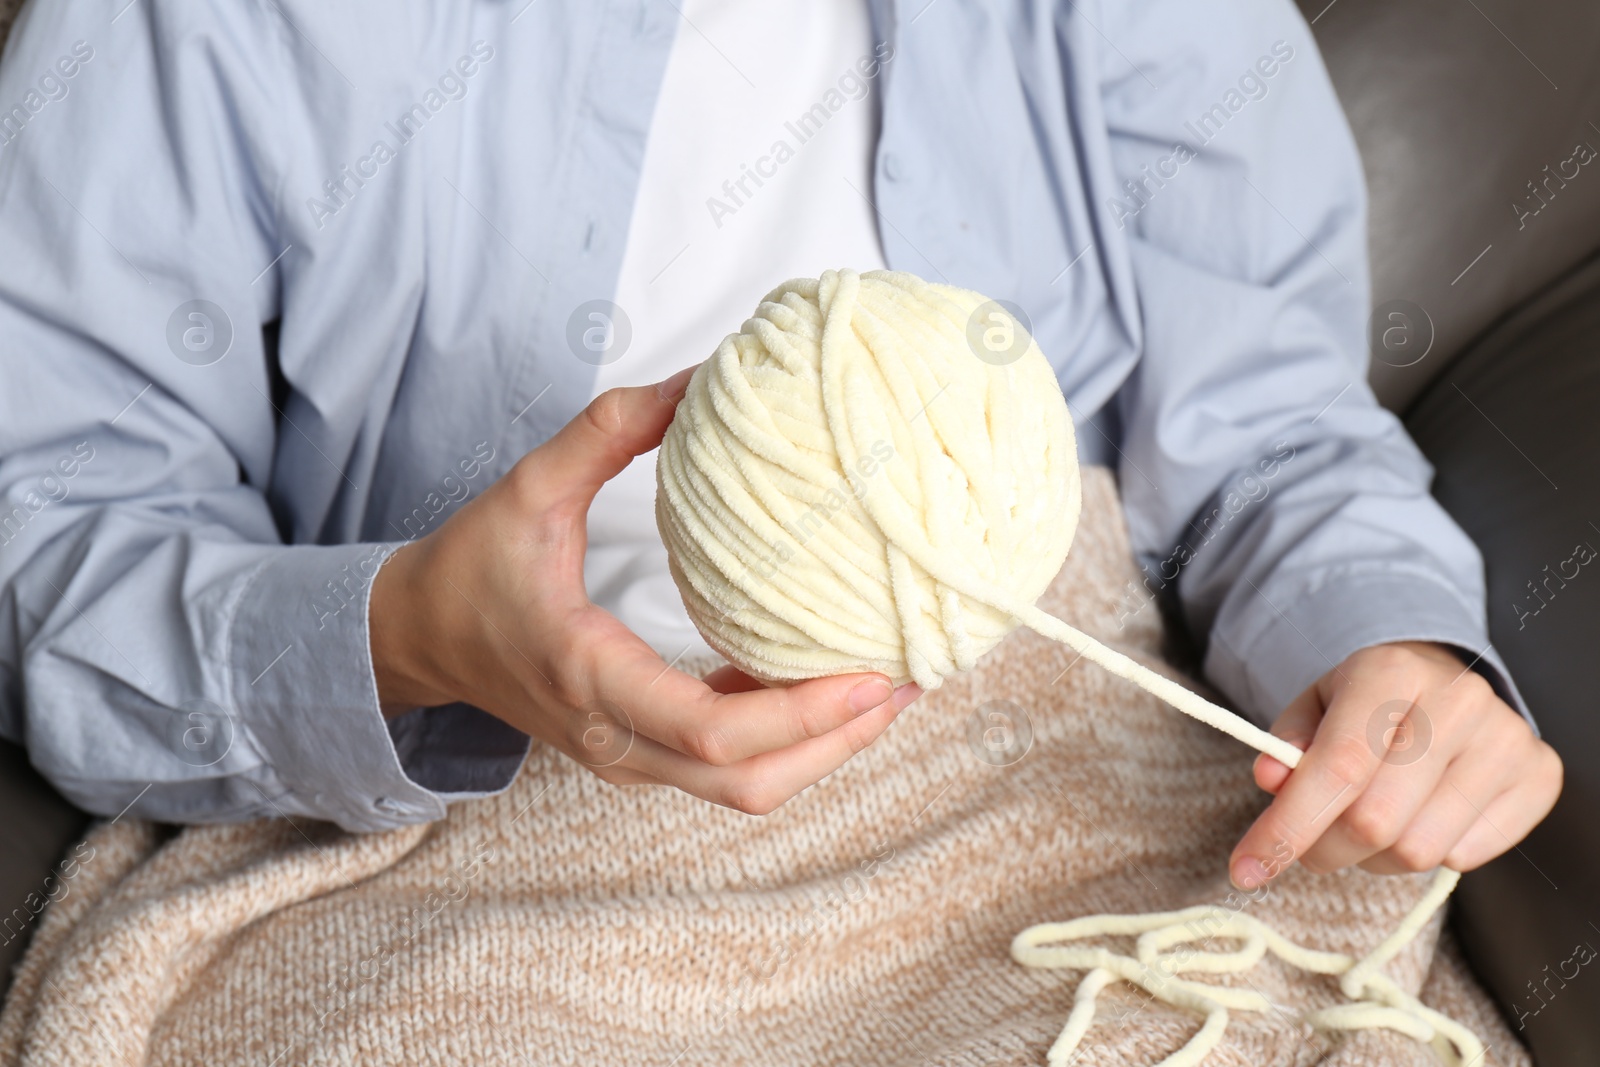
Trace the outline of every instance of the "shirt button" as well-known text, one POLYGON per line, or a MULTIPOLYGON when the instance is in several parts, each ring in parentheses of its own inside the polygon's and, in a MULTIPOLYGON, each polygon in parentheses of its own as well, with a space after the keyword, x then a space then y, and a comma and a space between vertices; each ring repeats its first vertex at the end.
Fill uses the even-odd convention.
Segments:
POLYGON ((380 812, 393 816, 405 815, 406 810, 404 806, 386 797, 380 796, 373 801, 373 807, 380 812))
POLYGON ((882 166, 883 174, 889 180, 893 181, 897 180, 902 176, 903 170, 898 156, 891 152, 883 155, 882 166))

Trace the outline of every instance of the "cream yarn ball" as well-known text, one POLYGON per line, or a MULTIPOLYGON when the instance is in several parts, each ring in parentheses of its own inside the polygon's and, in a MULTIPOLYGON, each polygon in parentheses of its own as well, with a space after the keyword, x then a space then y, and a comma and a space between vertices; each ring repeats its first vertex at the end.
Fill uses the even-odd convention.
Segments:
POLYGON ((1060 570, 1070 547, 1082 503, 1073 427, 1054 369, 1014 318, 980 294, 896 272, 843 270, 787 282, 767 294, 751 317, 693 375, 657 455, 656 519, 687 612, 710 646, 753 677, 773 684, 871 669, 932 691, 949 675, 969 668, 1020 623, 1056 640, 1185 712, 1294 767, 1301 751, 1038 609, 1034 603, 1060 570))
POLYGON ((932 690, 948 675, 971 667, 1019 623, 1005 604, 1033 604, 1065 563, 1082 501, 1072 423, 1053 368, 1020 326, 977 293, 895 272, 844 270, 787 282, 768 293, 754 313, 694 374, 658 454, 656 518, 688 613, 710 645, 753 677, 773 683, 870 670, 932 690), (974 323, 1004 343, 1000 358, 980 359, 967 337, 974 323))

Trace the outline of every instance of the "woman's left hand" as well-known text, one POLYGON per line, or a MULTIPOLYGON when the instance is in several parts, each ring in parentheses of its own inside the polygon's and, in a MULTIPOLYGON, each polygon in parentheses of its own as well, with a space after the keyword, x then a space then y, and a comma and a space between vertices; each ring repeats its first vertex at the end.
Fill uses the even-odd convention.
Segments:
POLYGON ((1376 873, 1419 872, 1443 865, 1462 872, 1475 868, 1515 846, 1553 808, 1564 779, 1560 756, 1535 735, 1523 717, 1496 695, 1489 683, 1446 646, 1425 642, 1397 642, 1358 650, 1292 701, 1271 730, 1307 753, 1295 771, 1265 754, 1255 762, 1255 781, 1276 798, 1237 845, 1230 860, 1230 878, 1239 889, 1254 889, 1296 860, 1318 874, 1356 865, 1376 873))

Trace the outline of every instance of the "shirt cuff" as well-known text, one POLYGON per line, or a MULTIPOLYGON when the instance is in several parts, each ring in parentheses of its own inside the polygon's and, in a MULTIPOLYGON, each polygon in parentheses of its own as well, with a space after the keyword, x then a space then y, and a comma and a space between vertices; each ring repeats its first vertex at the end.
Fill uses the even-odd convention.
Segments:
POLYGON ((1470 668, 1485 676, 1500 698, 1519 712, 1538 736, 1538 727, 1498 652, 1490 645, 1482 615, 1448 585, 1430 576, 1411 571, 1334 570, 1313 578, 1304 589, 1288 590, 1283 583, 1264 584, 1265 592, 1249 588, 1244 603, 1213 631, 1204 662, 1205 673, 1254 723, 1267 728, 1293 699, 1349 655, 1362 648, 1397 641, 1431 641, 1453 646, 1470 668))
POLYGON ((401 766, 412 781, 448 801, 481 797, 502 791, 515 779, 531 747, 531 739, 499 718, 468 704, 457 703, 435 707, 420 707, 389 719, 388 726, 401 766))
POLYGON ((263 563, 247 586, 229 623, 228 656, 232 708, 286 792, 270 799, 279 812, 328 820, 351 832, 379 831, 442 818, 448 801, 487 795, 510 786, 527 753, 531 741, 515 729, 487 727, 488 714, 459 705, 415 710, 387 723, 380 710, 369 645, 368 614, 372 579, 399 543, 292 546, 263 563), (471 729, 469 738, 451 738, 455 725, 471 729))

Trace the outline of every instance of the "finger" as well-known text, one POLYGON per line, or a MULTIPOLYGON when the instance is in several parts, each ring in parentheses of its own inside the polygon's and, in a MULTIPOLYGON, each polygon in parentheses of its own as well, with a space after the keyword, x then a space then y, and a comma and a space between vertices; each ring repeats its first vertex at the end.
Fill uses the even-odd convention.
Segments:
POLYGON ((1399 873, 1431 870, 1447 860, 1473 828, 1496 810, 1502 814, 1490 827, 1499 836, 1499 851, 1503 851, 1529 831, 1544 813, 1531 811, 1542 776, 1527 771, 1540 763, 1530 731, 1525 738, 1517 735, 1523 724, 1519 720, 1506 730, 1510 737, 1478 746, 1453 763, 1442 781, 1416 818, 1410 821, 1394 844, 1363 865, 1377 873, 1399 873), (1518 792, 1518 803, 1512 807, 1500 802, 1503 797, 1518 792), (1517 792, 1526 786, 1535 787, 1530 791, 1517 792))
POLYGON ((1367 726, 1374 709, 1392 697, 1392 688, 1386 680, 1361 677, 1342 681, 1333 693, 1306 754, 1273 801, 1236 846, 1230 861, 1230 876, 1238 888, 1250 891, 1284 867, 1281 857, 1299 858, 1308 852, 1327 829, 1360 794, 1379 767, 1382 752, 1368 741, 1367 726))
POLYGON ((830 733, 775 752, 764 753, 730 766, 713 766, 649 740, 640 737, 625 761, 627 765, 705 800, 753 815, 766 815, 835 770, 878 738, 903 708, 921 693, 914 685, 902 686, 895 697, 830 733))
POLYGON ((1445 857, 1444 865, 1462 872, 1473 870, 1517 846, 1549 813, 1556 799, 1556 793, 1536 782, 1516 785, 1493 800, 1445 857))
POLYGON ((1536 738, 1528 765, 1511 789, 1492 801, 1447 857, 1445 863, 1457 871, 1471 870, 1514 847, 1544 819, 1549 815, 1561 795, 1564 781, 1564 766, 1561 758, 1552 746, 1536 738))
POLYGON ((614 662, 602 676, 602 696, 625 711, 633 728, 646 737, 684 755, 713 766, 724 766, 827 734, 890 699, 893 689, 890 679, 881 673, 862 673, 824 677, 773 688, 760 686, 737 692, 719 694, 703 680, 669 667, 637 638, 636 644, 614 651, 614 662))
POLYGON ((635 457, 659 446, 694 367, 690 367, 655 385, 611 389, 604 392, 528 457, 538 459, 527 468, 536 485, 530 488, 530 496, 546 507, 587 505, 605 482, 619 474, 635 457))
POLYGON ((1504 777, 1502 752, 1478 743, 1476 751, 1488 749, 1501 768, 1485 767, 1483 759, 1472 756, 1475 736, 1484 723, 1483 708, 1466 698, 1453 698, 1447 689, 1414 702, 1397 717, 1383 705, 1377 713, 1385 716, 1375 729, 1369 720, 1367 740, 1389 738, 1379 767, 1369 783, 1313 847, 1300 858, 1303 865, 1320 874, 1360 864, 1396 846, 1432 803, 1447 777, 1481 783, 1504 777))
POLYGON ((1364 869, 1381 874, 1412 873, 1431 870, 1443 863, 1455 845, 1482 816, 1484 805, 1461 790, 1461 783, 1451 781, 1429 799, 1426 805, 1393 846, 1372 856, 1361 864, 1364 869))
MULTIPOLYGON (((1273 725, 1270 732, 1303 751, 1308 748, 1324 712, 1323 700, 1315 684, 1305 690, 1288 705, 1273 725)), ((1276 795, 1289 776, 1291 769, 1275 758, 1264 753, 1255 760, 1254 776, 1259 788, 1276 795)))
POLYGON ((724 694, 752 691, 766 687, 764 683, 752 677, 732 664, 728 664, 709 673, 702 679, 707 686, 717 693, 724 694))
POLYGON ((621 766, 599 766, 590 764, 580 759, 579 762, 584 764, 595 775, 610 784, 622 786, 644 784, 665 784, 653 776, 638 770, 621 766))
POLYGON ((1383 854, 1401 840, 1411 826, 1434 801, 1445 769, 1443 760, 1425 761, 1427 766, 1382 767, 1358 798, 1301 858, 1301 863, 1313 872, 1326 873, 1359 864, 1365 866, 1368 860, 1383 854))

